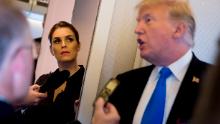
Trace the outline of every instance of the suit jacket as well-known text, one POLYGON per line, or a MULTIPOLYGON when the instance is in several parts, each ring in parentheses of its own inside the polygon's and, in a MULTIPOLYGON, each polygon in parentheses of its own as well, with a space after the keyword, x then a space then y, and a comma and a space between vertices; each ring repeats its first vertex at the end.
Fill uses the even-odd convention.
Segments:
POLYGON ((16 121, 16 117, 15 112, 13 106, 3 101, 0 101, 0 124, 13 124, 17 123, 16 121))
MULTIPOLYGON (((109 101, 116 106, 117 109, 121 117, 120 124, 130 124, 132 123, 135 112, 143 91, 150 75, 152 71, 155 66, 151 65, 152 66, 149 66, 133 70, 126 72, 117 76, 117 78, 120 82, 120 84, 112 95, 110 96, 109 101)), ((191 118, 194 106, 198 95, 199 89, 199 81, 200 83, 203 77, 203 74, 209 64, 206 63, 199 60, 193 55, 193 57, 191 61, 188 69, 183 80, 175 100, 168 117, 167 124, 171 124, 182 123, 188 122, 191 118)))

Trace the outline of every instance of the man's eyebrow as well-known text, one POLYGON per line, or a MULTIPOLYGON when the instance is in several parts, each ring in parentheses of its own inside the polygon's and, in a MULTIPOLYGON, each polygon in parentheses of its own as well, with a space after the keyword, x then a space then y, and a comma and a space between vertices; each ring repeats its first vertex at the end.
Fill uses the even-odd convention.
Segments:
POLYGON ((141 16, 139 16, 135 19, 138 21, 142 19, 147 17, 151 17, 151 14, 147 13, 146 13, 141 16))
POLYGON ((147 13, 145 13, 142 17, 142 18, 151 17, 151 14, 147 13))

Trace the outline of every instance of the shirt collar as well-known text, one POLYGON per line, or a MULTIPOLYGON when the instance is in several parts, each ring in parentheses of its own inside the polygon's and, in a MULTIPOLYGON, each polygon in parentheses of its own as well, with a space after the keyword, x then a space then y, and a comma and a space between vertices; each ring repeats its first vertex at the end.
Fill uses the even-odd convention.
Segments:
MULTIPOLYGON (((177 80, 182 81, 182 79, 183 79, 189 65, 193 55, 192 56, 192 51, 190 48, 183 56, 176 61, 169 65, 168 67, 172 72, 173 76, 176 77, 177 80)), ((161 66, 157 66, 156 69, 157 73, 159 73, 159 71, 160 71, 162 67, 161 66)))
POLYGON ((180 58, 169 66, 169 67, 171 70, 173 74, 177 79, 181 81, 183 79, 189 65, 191 60, 192 60, 192 53, 191 49, 186 52, 188 53, 184 53, 186 54, 180 58))

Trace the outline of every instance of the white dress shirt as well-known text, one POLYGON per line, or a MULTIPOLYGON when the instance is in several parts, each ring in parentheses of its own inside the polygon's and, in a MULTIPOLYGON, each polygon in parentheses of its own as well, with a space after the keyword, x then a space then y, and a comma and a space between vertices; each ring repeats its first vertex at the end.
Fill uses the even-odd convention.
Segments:
MULTIPOLYGON (((178 92, 182 81, 184 77, 189 66, 190 62, 192 59, 192 52, 191 50, 187 50, 189 51, 183 56, 179 59, 167 67, 172 71, 172 75, 166 79, 166 96, 165 109, 164 113, 163 124, 165 124, 167 120, 173 104, 176 96, 178 92)), ((163 67, 156 66, 153 70, 146 85, 140 100, 135 113, 133 120, 133 124, 140 124, 142 120, 143 115, 146 107, 155 88, 156 84, 157 80, 158 82, 159 76, 158 76, 160 69, 163 67)))

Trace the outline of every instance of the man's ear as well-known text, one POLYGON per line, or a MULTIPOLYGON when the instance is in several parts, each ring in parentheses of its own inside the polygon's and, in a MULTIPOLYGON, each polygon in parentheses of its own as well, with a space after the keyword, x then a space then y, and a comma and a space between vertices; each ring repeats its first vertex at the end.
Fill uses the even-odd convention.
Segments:
MULTIPOLYGON (((28 57, 32 57, 30 56, 26 56, 29 54, 25 53, 28 51, 24 50, 18 50, 11 59, 11 72, 15 73, 14 74, 14 75, 13 79, 18 80, 16 79, 24 78, 20 76, 24 75, 27 70, 26 71, 27 65, 27 64, 29 60, 28 59, 27 61, 28 57)), ((33 64, 32 62, 31 64, 33 64)), ((31 65, 30 67, 32 67, 31 65)))
POLYGON ((181 22, 177 24, 176 25, 173 36, 175 39, 178 38, 182 37, 186 32, 187 30, 187 25, 185 23, 181 22))
POLYGON ((54 52, 52 48, 52 45, 50 45, 50 51, 53 56, 54 56, 54 52))
POLYGON ((17 97, 16 98, 22 97, 27 89, 27 85, 28 87, 31 80, 31 79, 32 67, 34 67, 30 64, 33 64, 31 59, 32 57, 30 51, 24 50, 18 50, 11 59, 10 68, 11 75, 13 86, 13 91, 15 94, 13 95, 17 97), (21 91, 21 88, 22 86, 24 91, 21 91))
POLYGON ((13 47, 14 49, 12 50, 11 48, 8 52, 8 53, 4 59, 3 64, 3 68, 2 68, 5 78, 5 80, 9 80, 14 83, 16 81, 20 80, 21 78, 21 72, 25 70, 24 68, 25 64, 24 62, 25 56, 23 56, 20 50, 16 50, 20 48, 13 47))

